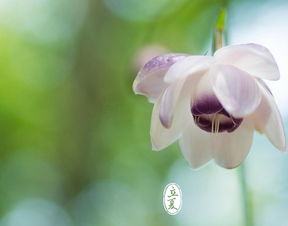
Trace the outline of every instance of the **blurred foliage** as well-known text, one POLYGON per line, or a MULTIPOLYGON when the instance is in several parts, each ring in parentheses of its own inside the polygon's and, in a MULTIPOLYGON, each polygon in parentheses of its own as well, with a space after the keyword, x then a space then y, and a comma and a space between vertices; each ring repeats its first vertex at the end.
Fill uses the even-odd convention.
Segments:
POLYGON ((181 165, 186 167, 176 144, 161 153, 151 152, 149 130, 152 107, 144 97, 134 95, 131 88, 136 72, 133 62, 141 49, 152 44, 160 45, 172 52, 185 52, 193 54, 204 54, 211 51, 211 36, 220 7, 226 2, 218 0, 151 0, 147 1, 125 0, 24 0, 0 0, 0 148, 1 152, 0 165, 0 210, 3 226, 18 226, 75 225, 79 226, 106 225, 185 225, 182 221, 166 214, 162 207, 162 192, 171 172, 171 168, 177 159, 181 159, 181 165))

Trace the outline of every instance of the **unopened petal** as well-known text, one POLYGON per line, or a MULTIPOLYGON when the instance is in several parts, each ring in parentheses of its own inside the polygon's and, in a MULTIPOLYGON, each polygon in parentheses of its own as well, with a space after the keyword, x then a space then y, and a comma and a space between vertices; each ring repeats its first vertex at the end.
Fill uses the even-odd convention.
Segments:
POLYGON ((280 76, 279 70, 274 58, 268 49, 260 45, 251 43, 251 44, 230 45, 222 48, 216 51, 214 55, 217 63, 221 64, 225 64, 232 65, 252 75, 263 79, 274 80, 279 80, 280 76))
POLYGON ((238 69, 233 66, 227 65, 217 65, 212 69, 210 74, 214 92, 217 97, 221 103, 225 110, 235 117, 242 117, 251 114, 258 106, 261 100, 261 93, 256 83, 255 79, 245 72, 238 69))
MULTIPOLYGON (((193 99, 194 95, 196 91, 196 87, 198 86, 199 80, 203 77, 203 73, 202 71, 200 72, 194 73, 185 78, 179 79, 175 81, 169 86, 166 88, 163 94, 159 104, 159 114, 160 120, 163 126, 167 128, 170 128, 173 120, 176 116, 174 117, 175 113, 178 110, 179 106, 177 106, 183 102, 191 103, 193 99)), ((190 111, 190 105, 186 105, 187 109, 185 109, 190 111)))
POLYGON ((172 66, 170 67, 165 76, 164 79, 165 82, 170 83, 178 79, 181 79, 186 77, 189 75, 203 71, 208 70, 211 65, 214 61, 214 58, 210 56, 202 56, 194 55, 192 56, 187 56, 186 58, 179 61, 172 66))
POLYGON ((191 102, 199 80, 203 73, 196 73, 191 75, 184 79, 180 79, 172 84, 167 89, 158 99, 153 109, 150 132, 152 144, 154 150, 160 150, 166 147, 171 144, 179 138, 183 130, 187 127, 189 123, 187 123, 193 119, 191 112, 191 102))
POLYGON ((168 69, 175 63, 184 58, 188 56, 185 54, 172 53, 170 54, 166 54, 155 57, 145 64, 143 68, 139 72, 133 83, 133 89, 136 94, 141 94, 146 96, 151 102, 155 102, 155 101, 160 95, 168 86, 168 83, 164 82, 163 78, 168 69))
POLYGON ((240 125, 238 129, 233 132, 229 133, 225 132, 224 133, 212 134, 210 140, 212 147, 213 147, 212 152, 213 157, 216 163, 225 168, 231 169, 239 166, 246 157, 249 152, 250 148, 252 144, 253 136, 253 122, 244 119, 243 123, 240 125))
POLYGON ((183 86, 183 80, 178 80, 180 81, 175 82, 168 87, 164 92, 162 97, 161 100, 160 106, 159 113, 160 120, 163 126, 167 128, 171 127, 175 105, 176 105, 183 86))
POLYGON ((184 131, 182 135, 179 140, 179 143, 181 151, 185 159, 189 164, 192 168, 199 168, 210 160, 211 160, 212 156, 211 152, 212 150, 212 145, 210 141, 210 138, 211 134, 204 131, 198 128, 192 120, 189 125, 184 131))
POLYGON ((154 105, 152 115, 150 132, 152 145, 153 150, 157 151, 165 148, 176 141, 180 136, 183 130, 185 129, 187 120, 192 117, 189 110, 189 101, 185 99, 178 104, 177 109, 175 109, 174 116, 175 116, 173 122, 169 128, 164 127, 161 121, 159 116, 160 114, 160 106, 159 106, 162 100, 162 94, 160 97, 154 105))

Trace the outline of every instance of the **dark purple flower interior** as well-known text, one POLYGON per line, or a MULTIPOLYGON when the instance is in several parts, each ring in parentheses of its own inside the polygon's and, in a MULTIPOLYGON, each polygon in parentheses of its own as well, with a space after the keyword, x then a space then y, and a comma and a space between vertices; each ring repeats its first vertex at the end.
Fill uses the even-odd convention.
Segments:
POLYGON ((192 107, 191 110, 194 120, 197 126, 203 130, 209 132, 222 132, 226 131, 228 132, 232 132, 238 128, 242 122, 244 118, 236 118, 230 115, 223 107, 215 95, 205 95, 195 102, 192 107))

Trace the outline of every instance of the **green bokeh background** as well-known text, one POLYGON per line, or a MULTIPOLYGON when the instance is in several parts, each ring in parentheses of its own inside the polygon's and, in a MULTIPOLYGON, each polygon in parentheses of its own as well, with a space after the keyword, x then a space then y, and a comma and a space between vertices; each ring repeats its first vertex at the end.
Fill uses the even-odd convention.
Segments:
MULTIPOLYGON (((204 54, 211 51, 211 37, 220 7, 225 2, 218 0, 45 0, 0 0, 0 226, 73 226, 147 225, 151 226, 186 225, 226 225, 233 226, 244 225, 241 192, 239 191, 237 170, 223 170, 213 163, 197 171, 190 169, 183 159, 176 144, 159 153, 151 151, 149 132, 152 105, 143 97, 133 95, 132 83, 137 72, 135 60, 142 49, 150 45, 160 45, 172 52, 185 52, 193 54, 204 54), (183 210, 176 216, 169 216, 162 207, 162 191, 168 182, 178 182, 183 192, 183 210)), ((247 162, 249 192, 253 209, 255 225, 288 225, 287 206, 288 201, 287 172, 288 158, 275 150, 264 138, 257 136, 247 162)), ((228 15, 232 17, 234 12, 241 8, 243 15, 252 7, 256 8, 271 1, 239 1, 229 2, 228 15)), ((230 26, 228 17, 228 37, 235 27, 230 26)), ((273 1, 277 5, 283 2, 273 1)))

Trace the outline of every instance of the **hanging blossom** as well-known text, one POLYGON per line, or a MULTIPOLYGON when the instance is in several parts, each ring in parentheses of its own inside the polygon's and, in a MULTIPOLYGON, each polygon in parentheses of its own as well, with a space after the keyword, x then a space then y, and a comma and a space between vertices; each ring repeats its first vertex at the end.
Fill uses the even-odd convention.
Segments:
POLYGON ((192 168, 198 168, 212 159, 221 166, 227 168, 237 167, 246 157, 252 144, 254 130, 265 134, 273 145, 281 151, 286 151, 285 137, 282 120, 276 104, 271 92, 262 79, 273 80, 278 80, 280 76, 276 62, 270 52, 264 47, 257 44, 243 44, 228 46, 218 49, 213 56, 204 56, 173 53, 158 56, 149 61, 139 72, 134 82, 133 87, 135 93, 145 95, 154 105, 152 116, 150 132, 153 150, 161 150, 178 140, 182 154, 192 168))

